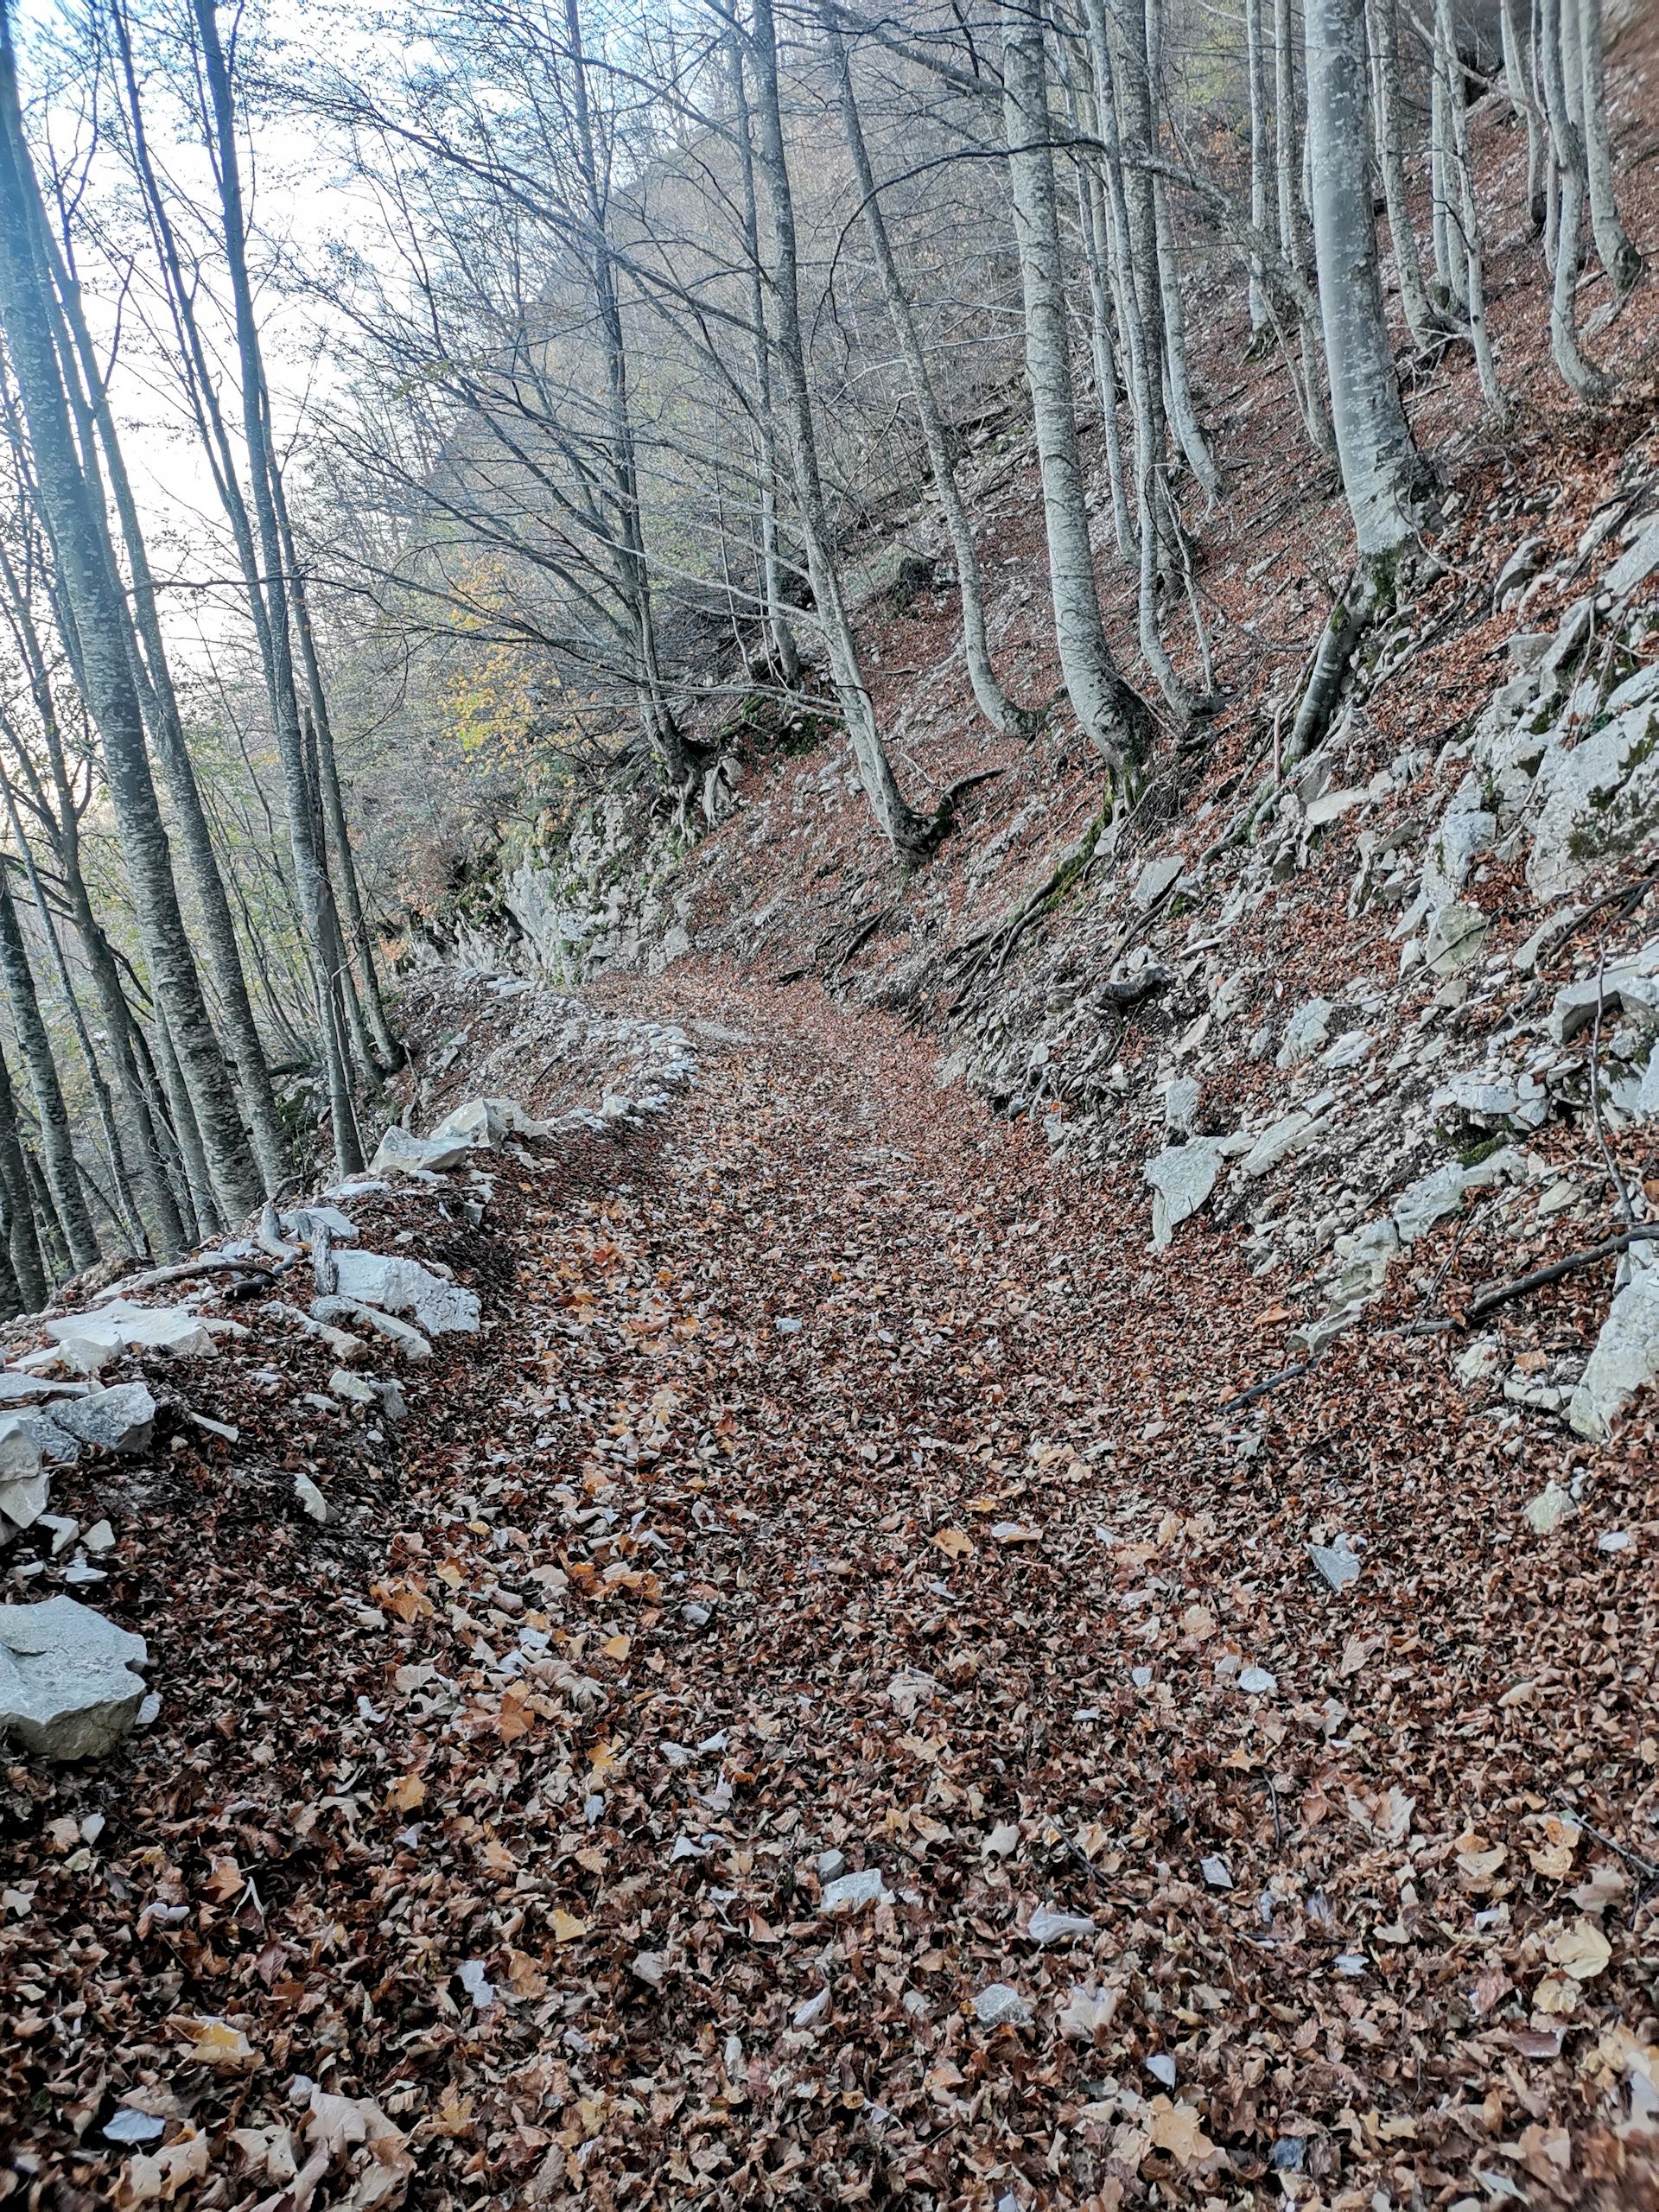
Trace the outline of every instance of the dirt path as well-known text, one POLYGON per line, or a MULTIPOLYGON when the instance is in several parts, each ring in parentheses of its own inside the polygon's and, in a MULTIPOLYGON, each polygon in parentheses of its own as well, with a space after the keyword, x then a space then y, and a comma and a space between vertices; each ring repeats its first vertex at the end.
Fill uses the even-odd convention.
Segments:
POLYGON ((1353 2208, 1484 2199, 1490 2171, 1539 2202, 1646 2203, 1626 2080, 1655 2032, 1644 1876, 1562 1812, 1652 1853, 1653 1471, 1603 1465, 1576 1516, 1541 1541, 1517 1516, 1548 1468, 1505 1459, 1445 1378, 1445 1355, 1408 1339, 1339 1356, 1320 1389, 1219 1417, 1230 1386, 1260 1369, 1262 1293, 1217 1236, 1150 1273, 1141 1192, 1084 1194, 1052 1173, 1037 1141, 934 1085, 919 1046, 809 1001, 677 982, 671 1010, 697 1036, 701 1076, 659 1133, 499 1179, 497 1344, 416 1406, 417 1461, 378 1525, 330 1564, 334 1622, 290 1681, 297 1587, 226 1590, 211 1647, 232 1707, 260 1677, 266 1732, 198 1725, 189 1787, 152 1745, 132 1775, 61 1779, 44 1822, 111 1808, 88 1873, 44 1862, 9 1941, 42 1942, 29 2082, 42 2152, 26 2202, 101 2202, 118 2167, 99 2135, 117 2098, 160 2109, 199 2172, 179 2201, 207 2205, 482 2204, 1065 2206, 1283 2201, 1353 2208), (1332 1592, 1306 1551, 1344 1534, 1357 1547, 1358 1581, 1332 1592), (257 2057, 202 2044, 209 2018, 257 2057))

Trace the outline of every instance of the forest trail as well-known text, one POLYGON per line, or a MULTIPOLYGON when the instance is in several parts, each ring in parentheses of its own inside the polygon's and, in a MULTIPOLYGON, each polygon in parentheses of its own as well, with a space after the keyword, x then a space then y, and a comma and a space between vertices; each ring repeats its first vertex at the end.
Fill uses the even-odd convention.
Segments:
POLYGON ((494 1339, 414 1409, 406 1484, 371 1541, 324 1560, 270 1550, 267 1577, 200 1576, 201 1680, 159 1621, 175 1741, 134 1738, 134 1761, 29 1781, 69 1849, 88 1806, 109 1808, 86 1904, 48 1865, 32 1900, 68 1936, 33 2036, 60 2035, 67 1999, 91 2000, 48 2094, 87 2142, 48 2170, 108 2184, 111 2099, 189 2120, 159 2158, 197 2158, 213 2202, 297 2212, 296 2162, 339 2203, 597 2205, 915 2202, 969 2209, 1240 2201, 1239 2191, 1356 2208, 1494 2171, 1553 2181, 1549 2202, 1630 2202, 1620 2124, 1605 2096, 1636 2062, 1595 2009, 1643 1975, 1639 1870, 1595 1837, 1632 1834, 1655 1748, 1625 1662, 1651 1646, 1652 1475, 1601 1475, 1577 1516, 1542 1539, 1520 1516, 1538 1478, 1436 1411, 1446 1359, 1410 1338, 1345 1344, 1310 1388, 1224 1412, 1230 1387, 1262 1369, 1257 1287, 1219 1236, 1148 1262, 1143 1193, 1072 1185, 1038 1139, 934 1081, 931 1052, 892 1023, 686 971, 606 998, 681 1023, 701 1056, 697 1079, 654 1130, 497 1174, 494 1339), (1330 1588, 1307 1548, 1350 1538, 1357 1579, 1330 1588))

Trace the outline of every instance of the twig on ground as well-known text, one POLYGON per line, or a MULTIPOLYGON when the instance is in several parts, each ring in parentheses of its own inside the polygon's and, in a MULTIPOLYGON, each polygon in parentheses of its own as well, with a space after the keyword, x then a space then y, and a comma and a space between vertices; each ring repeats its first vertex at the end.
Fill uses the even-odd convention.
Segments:
POLYGON ((1465 1326, 1503 1304, 1628 1249, 1631 1243, 1659 1238, 1659 1224, 1635 1226, 1510 1282, 1488 1284, 1480 1287, 1463 1314, 1465 1326))
POLYGON ((1275 1389, 1283 1384, 1306 1373, 1314 1362, 1310 1359, 1298 1363, 1249 1388, 1220 1403, 1216 1409, 1219 1414, 1233 1410, 1249 1403, 1275 1389))

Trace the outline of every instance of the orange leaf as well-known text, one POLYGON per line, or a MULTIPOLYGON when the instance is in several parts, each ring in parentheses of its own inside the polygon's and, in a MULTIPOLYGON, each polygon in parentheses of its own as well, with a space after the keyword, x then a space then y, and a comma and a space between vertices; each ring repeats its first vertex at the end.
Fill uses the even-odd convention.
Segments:
POLYGON ((395 1809, 410 1812, 423 1804, 426 1793, 424 1783, 418 1772, 411 1770, 393 1784, 388 1793, 388 1802, 395 1809))
POLYGON ((934 1545, 949 1557, 958 1558, 972 1555, 975 1548, 971 1540, 963 1530, 952 1527, 939 1531, 932 1539, 934 1545))

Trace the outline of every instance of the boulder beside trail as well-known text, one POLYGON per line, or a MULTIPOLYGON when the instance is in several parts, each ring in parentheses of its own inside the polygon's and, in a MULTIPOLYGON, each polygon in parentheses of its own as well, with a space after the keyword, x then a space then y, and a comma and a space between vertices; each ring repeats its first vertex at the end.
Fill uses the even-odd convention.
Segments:
POLYGON ((101 1756, 131 1730, 146 1693, 143 1681, 131 1670, 148 1661, 145 1641, 68 1596, 56 1596, 36 1605, 0 1605, 0 1734, 10 1734, 35 1755, 59 1762, 101 1756))

